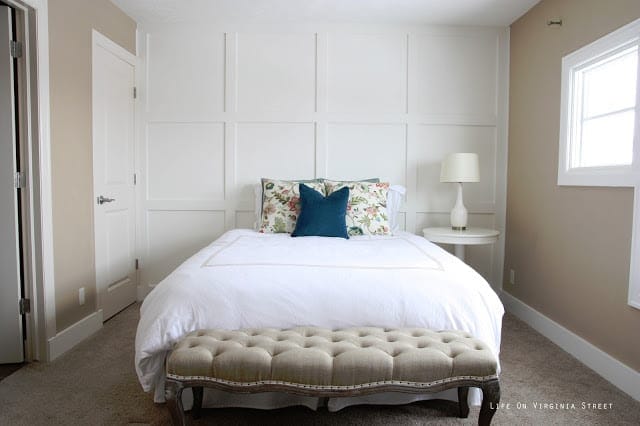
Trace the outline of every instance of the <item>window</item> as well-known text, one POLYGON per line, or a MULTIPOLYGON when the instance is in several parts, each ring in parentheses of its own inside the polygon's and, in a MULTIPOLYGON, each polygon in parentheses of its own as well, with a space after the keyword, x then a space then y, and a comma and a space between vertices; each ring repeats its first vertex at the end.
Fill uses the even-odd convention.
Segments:
POLYGON ((640 19, 564 57, 562 61, 562 75, 560 153, 558 177, 558 185, 619 186, 633 186, 637 180, 640 152, 638 139, 640 131, 638 107, 638 90, 640 30, 640 19))
POLYGON ((575 112, 572 121, 572 139, 571 168, 607 166, 631 166, 633 155, 633 139, 636 98, 635 100, 638 54, 638 45, 598 58, 597 62, 576 70, 574 76, 574 96, 572 108, 575 112))
POLYGON ((562 58, 560 143, 559 150, 558 185, 593 186, 613 186, 634 187, 634 218, 633 222, 628 300, 630 306, 640 309, 640 89, 640 60, 640 23, 639 19, 562 58))

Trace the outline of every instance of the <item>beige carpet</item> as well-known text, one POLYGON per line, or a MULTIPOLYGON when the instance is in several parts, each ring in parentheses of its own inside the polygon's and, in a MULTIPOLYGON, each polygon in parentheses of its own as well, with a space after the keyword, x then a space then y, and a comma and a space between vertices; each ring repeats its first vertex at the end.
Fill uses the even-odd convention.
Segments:
MULTIPOLYGON (((165 406, 153 404, 151 395, 143 393, 137 381, 133 364, 133 347, 139 305, 134 305, 106 323, 100 332, 49 365, 35 363, 25 366, 0 382, 0 425, 87 425, 168 424, 169 418, 165 406)), ((630 398, 546 339, 512 316, 507 316, 504 322, 502 352, 501 357, 503 372, 501 376, 502 402, 510 405, 497 413, 493 420, 495 425, 611 425, 640 423, 640 403, 630 398), (582 409, 582 402, 612 404, 612 409, 582 409), (544 404, 575 404, 575 409, 540 407, 544 404)), ((396 407, 378 406, 349 407, 333 414, 323 410, 316 412, 300 407, 268 411, 240 409, 204 410, 204 416, 197 424, 240 425, 362 425, 477 424, 478 408, 472 409, 469 419, 455 418, 456 404, 443 401, 431 401, 396 407)))

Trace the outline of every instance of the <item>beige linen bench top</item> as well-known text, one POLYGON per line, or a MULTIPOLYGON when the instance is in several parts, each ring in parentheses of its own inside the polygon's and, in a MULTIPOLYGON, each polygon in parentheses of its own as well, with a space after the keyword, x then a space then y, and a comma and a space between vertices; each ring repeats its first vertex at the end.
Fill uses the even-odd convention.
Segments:
POLYGON ((362 327, 338 330, 310 327, 300 327, 295 329, 201 330, 190 333, 176 344, 166 363, 166 381, 167 401, 175 424, 185 424, 181 396, 183 388, 192 387, 194 392, 194 415, 198 415, 201 407, 203 387, 211 387, 233 392, 248 393, 275 391, 318 397, 348 397, 383 392, 430 393, 458 387, 460 417, 467 417, 469 410, 467 402, 468 387, 480 387, 484 394, 479 420, 480 425, 489 425, 500 398, 496 359, 486 344, 467 333, 459 331, 436 331, 420 328, 385 329, 374 327, 362 327))

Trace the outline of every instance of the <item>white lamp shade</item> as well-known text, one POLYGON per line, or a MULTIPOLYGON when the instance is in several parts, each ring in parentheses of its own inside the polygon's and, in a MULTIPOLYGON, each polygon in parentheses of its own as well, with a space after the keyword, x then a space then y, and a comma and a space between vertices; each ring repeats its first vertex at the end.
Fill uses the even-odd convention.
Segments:
POLYGON ((479 173, 479 161, 477 153, 454 153, 448 155, 443 161, 441 165, 441 171, 440 182, 479 182, 480 178, 479 173))

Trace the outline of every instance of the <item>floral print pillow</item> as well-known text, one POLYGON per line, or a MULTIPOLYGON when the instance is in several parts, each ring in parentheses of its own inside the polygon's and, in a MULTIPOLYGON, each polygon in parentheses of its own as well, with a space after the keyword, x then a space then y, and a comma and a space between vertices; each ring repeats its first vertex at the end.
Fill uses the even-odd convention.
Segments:
POLYGON ((326 194, 328 195, 346 186, 350 191, 347 209, 346 222, 349 236, 362 235, 391 235, 386 205, 387 205, 387 195, 389 188, 389 183, 355 182, 340 182, 325 180, 326 194))
MULTIPOLYGON (((300 202, 299 183, 302 181, 287 181, 262 178, 262 202, 261 225, 258 232, 267 233, 290 233, 294 230, 300 211, 300 202)), ((325 187, 323 181, 304 181, 305 185, 325 195, 325 187)))

